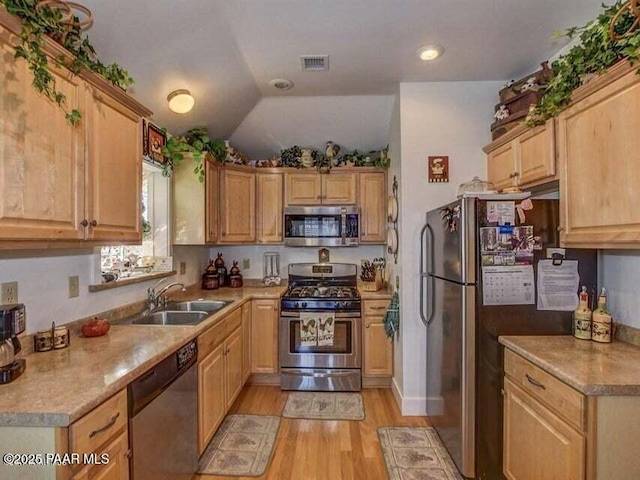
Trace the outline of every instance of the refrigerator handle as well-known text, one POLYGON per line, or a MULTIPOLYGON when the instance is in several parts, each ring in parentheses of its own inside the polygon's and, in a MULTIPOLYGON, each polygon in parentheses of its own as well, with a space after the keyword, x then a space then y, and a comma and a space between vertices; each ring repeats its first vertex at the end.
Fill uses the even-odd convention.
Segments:
POLYGON ((424 309, 425 299, 425 281, 428 274, 425 267, 425 245, 426 237, 425 235, 429 224, 425 224, 420 233, 420 270, 419 274, 420 278, 419 283, 420 295, 419 293, 420 307, 420 316, 424 324, 427 325, 427 319, 426 314, 424 309))
MULTIPOLYGON (((427 283, 427 316, 426 325, 429 326, 433 320, 435 312, 434 304, 435 300, 435 292, 434 279, 432 276, 428 276, 427 283)), ((431 245, 431 247, 426 254, 431 258, 428 258, 427 263, 427 272, 430 264, 429 260, 433 261, 433 243, 434 237, 433 230, 431 226, 427 224, 427 228, 431 242, 427 241, 427 245, 431 245)))

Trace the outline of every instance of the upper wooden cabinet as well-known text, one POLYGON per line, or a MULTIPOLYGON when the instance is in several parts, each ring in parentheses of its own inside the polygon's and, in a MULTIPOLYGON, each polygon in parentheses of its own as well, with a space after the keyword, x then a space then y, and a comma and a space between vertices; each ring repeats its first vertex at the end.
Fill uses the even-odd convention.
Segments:
POLYGON ((220 220, 220 243, 252 243, 256 241, 255 217, 256 209, 256 195, 255 176, 253 172, 224 168, 220 174, 220 210, 219 214, 220 220))
POLYGON ((487 161, 487 178, 500 191, 517 183, 521 188, 526 188, 551 181, 556 178, 556 150, 554 121, 550 120, 547 124, 531 129, 524 127, 518 127, 484 148, 488 156, 487 161))
POLYGON ((78 109, 84 117, 76 127, 68 123, 62 109, 32 87, 33 76, 24 60, 14 58, 14 49, 21 26, 20 21, 1 9, 0 14, 0 54, 3 59, 0 63, 0 134, 0 247, 15 248, 19 239, 21 248, 32 245, 51 245, 70 246, 79 245, 81 240, 89 244, 136 243, 141 242, 142 117, 151 115, 149 111, 102 78, 90 72, 83 72, 74 77, 68 70, 54 66, 58 55, 69 57, 69 53, 53 41, 45 41, 44 51, 50 56, 50 70, 56 82, 56 88, 67 96, 67 109, 78 109))
POLYGON ((219 236, 219 200, 218 196, 219 188, 219 166, 210 158, 205 165, 205 216, 206 220, 205 225, 206 231, 205 238, 207 243, 217 243, 219 236))
POLYGON ((283 243, 283 174, 264 174, 260 173, 256 175, 257 191, 257 243, 265 244, 268 243, 283 243))
POLYGON ((385 172, 376 172, 374 173, 363 173, 359 174, 359 203, 361 216, 360 217, 360 239, 361 243, 386 243, 387 213, 387 177, 385 172))
POLYGON ((640 164, 638 157, 640 146, 640 78, 636 73, 637 68, 622 62, 605 74, 574 93, 573 104, 558 116, 558 135, 560 168, 561 244, 567 247, 620 248, 640 248, 640 211, 634 207, 640 203, 640 164))
POLYGON ((343 173, 337 172, 326 174, 315 173, 290 173, 286 174, 286 205, 298 205, 302 206, 307 205, 352 205, 356 204, 357 196, 357 182, 358 174, 350 172, 343 173))

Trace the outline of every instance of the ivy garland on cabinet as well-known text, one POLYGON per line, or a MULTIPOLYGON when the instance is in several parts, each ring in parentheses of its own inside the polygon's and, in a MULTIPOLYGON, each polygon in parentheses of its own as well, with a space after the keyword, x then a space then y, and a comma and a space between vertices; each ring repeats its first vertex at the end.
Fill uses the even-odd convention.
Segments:
POLYGON ((622 60, 627 60, 635 64, 640 58, 640 6, 637 0, 618 0, 613 6, 603 6, 604 10, 598 17, 582 27, 574 27, 555 35, 556 38, 565 36, 571 39, 579 38, 580 44, 572 48, 567 54, 560 57, 552 66, 555 74, 535 109, 530 113, 527 123, 530 127, 543 124, 549 119, 556 116, 570 103, 572 93, 592 77, 603 73, 610 67, 622 60))
MULTIPOLYGON (((65 94, 57 89, 55 79, 49 69, 49 60, 45 51, 46 36, 53 39, 73 55, 73 60, 61 55, 55 59, 56 65, 65 67, 77 76, 83 68, 101 75, 114 85, 124 90, 134 83, 128 72, 116 63, 106 65, 100 61, 94 48, 83 33, 83 29, 89 22, 81 22, 66 2, 52 2, 40 0, 0 0, 8 12, 22 19, 22 29, 20 35, 20 44, 15 47, 15 58, 24 58, 33 74, 33 87, 59 106, 65 113, 66 119, 73 125, 77 125, 83 116, 78 109, 68 109, 65 94)), ((82 10, 91 18, 90 12, 82 6, 82 10)))

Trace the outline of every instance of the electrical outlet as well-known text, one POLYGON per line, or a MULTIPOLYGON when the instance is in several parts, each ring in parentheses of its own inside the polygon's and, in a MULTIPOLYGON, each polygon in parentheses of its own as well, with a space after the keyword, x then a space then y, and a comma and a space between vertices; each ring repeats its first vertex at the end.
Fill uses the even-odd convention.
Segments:
POLYGON ((186 274, 186 262, 180 262, 179 267, 179 273, 182 275, 186 274))
POLYGON ((250 259, 248 258, 244 258, 243 261, 243 269, 246 270, 250 269, 250 259))
POLYGON ((1 285, 1 298, 0 300, 2 304, 14 304, 18 303, 18 282, 8 282, 1 285))
POLYGON ((77 276, 69 276, 68 280, 69 284, 69 298, 74 298, 79 297, 79 276, 75 275, 77 276))

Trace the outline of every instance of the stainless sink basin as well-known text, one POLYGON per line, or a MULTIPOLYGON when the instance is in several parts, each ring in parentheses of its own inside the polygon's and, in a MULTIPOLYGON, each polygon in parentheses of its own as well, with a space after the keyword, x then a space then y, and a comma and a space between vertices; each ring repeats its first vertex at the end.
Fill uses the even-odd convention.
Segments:
POLYGON ((123 324, 142 325, 185 326, 194 325, 199 323, 210 316, 210 312, 200 311, 179 311, 170 310, 166 311, 160 311, 135 318, 130 321, 123 322, 123 324))
POLYGON ((185 311, 202 311, 211 313, 216 312, 220 310, 228 305, 232 303, 232 301, 218 301, 199 300, 195 301, 189 301, 169 304, 170 310, 185 311))

